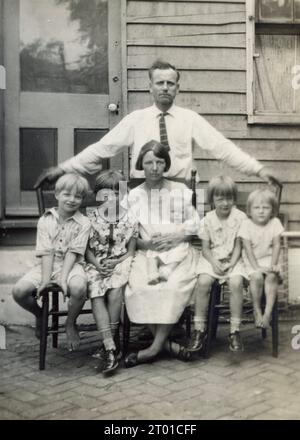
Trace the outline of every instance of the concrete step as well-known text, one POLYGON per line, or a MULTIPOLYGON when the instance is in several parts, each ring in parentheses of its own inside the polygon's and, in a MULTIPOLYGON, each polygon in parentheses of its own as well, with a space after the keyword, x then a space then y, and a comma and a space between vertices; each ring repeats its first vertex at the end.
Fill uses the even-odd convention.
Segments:
POLYGON ((0 284, 13 284, 27 272, 36 264, 35 252, 33 248, 29 247, 22 247, 18 248, 11 248, 13 249, 5 248, 6 249, 0 248, 0 284))

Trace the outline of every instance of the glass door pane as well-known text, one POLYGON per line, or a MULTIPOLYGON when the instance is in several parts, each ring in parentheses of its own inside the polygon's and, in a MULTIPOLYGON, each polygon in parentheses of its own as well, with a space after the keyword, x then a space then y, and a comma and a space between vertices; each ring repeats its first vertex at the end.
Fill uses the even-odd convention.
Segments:
POLYGON ((42 0, 21 0, 20 5, 20 51, 21 91, 68 93, 103 94, 108 93, 108 49, 107 0, 42 0))

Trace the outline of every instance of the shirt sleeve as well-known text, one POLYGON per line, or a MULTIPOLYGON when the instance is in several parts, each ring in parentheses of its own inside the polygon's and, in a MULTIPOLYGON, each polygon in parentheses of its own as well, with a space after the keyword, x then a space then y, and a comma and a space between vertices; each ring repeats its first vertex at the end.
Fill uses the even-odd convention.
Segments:
POLYGON ((47 218, 43 216, 39 220, 37 226, 37 231, 36 252, 36 257, 40 257, 53 254, 54 252, 53 244, 51 239, 48 218, 47 218))
POLYGON ((82 226, 79 232, 73 239, 69 247, 68 251, 74 253, 81 255, 84 255, 86 250, 88 240, 91 227, 90 221, 86 223, 86 224, 82 226))
POLYGON ((284 232, 284 228, 282 224, 278 218, 274 218, 273 221, 273 229, 272 233, 273 237, 274 238, 280 235, 284 232))
POLYGON ((84 174, 93 174, 101 170, 101 163, 103 158, 109 158, 115 156, 125 148, 133 145, 134 137, 134 128, 133 124, 134 114, 130 114, 125 117, 108 133, 99 141, 89 146, 72 158, 58 165, 66 172, 76 172, 84 174))
POLYGON ((246 240, 250 240, 249 225, 248 218, 243 221, 242 222, 238 232, 237 237, 239 237, 246 240))
POLYGON ((201 240, 210 241, 210 236, 208 227, 207 222, 207 218, 203 217, 205 218, 201 219, 200 224, 198 235, 198 236, 201 240))
POLYGON ((201 148, 207 150, 216 158, 225 162, 225 163, 243 173, 250 174, 257 174, 263 167, 256 159, 250 156, 229 140, 225 138, 222 134, 206 121, 202 116, 195 114, 192 132, 193 141, 201 148))

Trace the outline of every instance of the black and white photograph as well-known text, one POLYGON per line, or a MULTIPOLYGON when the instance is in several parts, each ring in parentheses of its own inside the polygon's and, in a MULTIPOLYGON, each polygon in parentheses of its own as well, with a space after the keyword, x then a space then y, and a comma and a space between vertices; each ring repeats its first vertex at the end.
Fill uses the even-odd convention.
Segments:
POLYGON ((202 421, 300 420, 300 0, 0 0, 0 421, 45 421, 72 420, 98 421, 99 434, 141 438, 146 435, 200 437, 202 421))

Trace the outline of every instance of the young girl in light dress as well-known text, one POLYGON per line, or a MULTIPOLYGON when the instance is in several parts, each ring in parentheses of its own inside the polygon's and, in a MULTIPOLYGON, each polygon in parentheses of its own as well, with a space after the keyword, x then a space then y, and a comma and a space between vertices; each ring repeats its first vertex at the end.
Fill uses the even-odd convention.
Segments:
POLYGON ((200 351, 203 347, 206 337, 207 315, 210 291, 215 279, 222 283, 228 281, 230 289, 230 323, 229 348, 233 351, 239 351, 243 349, 240 333, 243 299, 243 280, 246 276, 245 268, 241 259, 241 240, 237 235, 243 221, 247 218, 246 214, 235 207, 237 195, 237 188, 233 180, 226 176, 219 176, 210 180, 208 188, 208 203, 213 205, 215 209, 207 213, 202 221, 201 230, 199 236, 202 240, 202 254, 199 259, 198 266, 199 279, 195 291, 195 302, 194 331, 188 349, 193 352, 200 351))
POLYGON ((127 283, 132 259, 135 249, 135 243, 138 232, 138 225, 121 202, 126 194, 126 180, 122 173, 115 171, 104 171, 96 179, 95 190, 96 200, 103 203, 87 215, 91 222, 91 229, 86 256, 86 271, 88 278, 88 294, 91 300, 94 317, 103 342, 105 356, 103 360, 103 349, 99 350, 98 355, 100 359, 98 369, 105 373, 113 371, 118 365, 117 355, 118 343, 118 330, 122 301, 123 286, 127 283))
POLYGON ((244 249, 243 256, 247 272, 250 279, 250 289, 253 299, 254 315, 256 326, 265 328, 269 327, 273 306, 277 295, 278 285, 281 279, 280 274, 279 258, 280 252, 280 237, 284 229, 279 219, 276 217, 278 209, 278 203, 275 195, 270 189, 258 189, 250 194, 247 203, 247 211, 249 218, 242 224, 239 235, 242 239, 244 249), (264 313, 262 312, 261 301, 263 290, 265 290, 266 302, 264 313))

